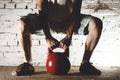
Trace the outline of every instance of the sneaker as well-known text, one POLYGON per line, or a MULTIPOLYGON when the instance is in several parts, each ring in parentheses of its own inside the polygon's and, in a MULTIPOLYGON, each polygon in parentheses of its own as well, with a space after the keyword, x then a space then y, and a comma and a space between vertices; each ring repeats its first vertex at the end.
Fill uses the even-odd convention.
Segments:
POLYGON ((80 73, 84 75, 100 75, 101 73, 101 71, 97 69, 89 62, 86 62, 82 64, 81 65, 79 69, 80 73))
POLYGON ((17 69, 15 70, 17 71, 13 71, 12 74, 12 75, 21 76, 30 75, 34 74, 35 71, 33 66, 31 64, 27 63, 22 63, 24 64, 19 65, 17 69))

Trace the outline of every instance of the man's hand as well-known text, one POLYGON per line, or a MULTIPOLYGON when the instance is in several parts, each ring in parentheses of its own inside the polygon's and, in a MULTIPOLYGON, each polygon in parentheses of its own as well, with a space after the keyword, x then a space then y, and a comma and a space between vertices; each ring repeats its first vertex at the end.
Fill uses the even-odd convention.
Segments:
POLYGON ((48 37, 50 38, 46 38, 47 44, 48 42, 48 47, 52 50, 58 47, 59 47, 60 44, 59 41, 52 37, 48 37))
POLYGON ((60 41, 60 46, 59 47, 64 49, 66 51, 70 45, 71 43, 71 38, 66 37, 64 38, 60 41))

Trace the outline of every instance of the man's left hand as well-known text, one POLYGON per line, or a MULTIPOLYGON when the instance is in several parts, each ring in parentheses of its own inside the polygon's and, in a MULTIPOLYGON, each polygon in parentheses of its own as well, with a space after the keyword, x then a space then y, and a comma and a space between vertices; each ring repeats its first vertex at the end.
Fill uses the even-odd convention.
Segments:
POLYGON ((64 49, 66 52, 66 48, 67 50, 71 43, 71 38, 66 37, 64 38, 60 41, 60 46, 59 47, 64 49))

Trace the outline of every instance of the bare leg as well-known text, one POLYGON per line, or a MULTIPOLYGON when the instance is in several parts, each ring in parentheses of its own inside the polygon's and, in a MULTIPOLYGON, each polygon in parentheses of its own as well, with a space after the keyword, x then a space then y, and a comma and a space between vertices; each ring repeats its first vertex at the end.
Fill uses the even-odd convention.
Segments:
MULTIPOLYGON (((35 71, 33 66, 31 64, 32 59, 31 52, 31 33, 32 33, 38 28, 36 28, 30 24, 30 21, 34 22, 34 19, 30 18, 30 15, 28 15, 26 16, 21 18, 19 22, 19 26, 18 37, 20 45, 21 48, 24 54, 24 57, 26 61, 22 64, 21 64, 17 67, 16 71, 13 71, 12 74, 15 75, 29 75, 34 74, 35 71), (32 26, 29 26, 30 25, 32 26)), ((37 0, 37 5, 39 5, 38 10, 42 10, 42 5, 41 7, 43 0, 37 0)), ((38 25, 35 23, 37 22, 33 23, 34 24, 38 25)), ((37 17, 36 21, 38 19, 37 17)))
POLYGON ((96 68, 89 62, 94 49, 96 46, 99 40, 101 34, 102 28, 102 21, 100 19, 93 17, 92 18, 88 26, 88 31, 89 31, 85 45, 85 49, 83 58, 82 63, 79 69, 79 70, 81 74, 90 75, 100 75, 101 73, 101 71, 96 68))
POLYGON ((27 25, 21 20, 19 22, 19 29, 18 36, 20 44, 20 46, 25 56, 26 61, 29 63, 30 63, 32 59, 31 58, 31 35, 28 30, 29 29, 27 25))
POLYGON ((89 62, 90 59, 94 49, 96 46, 99 40, 101 34, 102 28, 103 24, 102 26, 102 21, 100 19, 96 18, 92 18, 88 26, 88 31, 89 31, 85 45, 85 49, 83 58, 82 63, 87 62, 89 62))
POLYGON ((12 75, 18 75, 16 76, 23 75, 30 75, 34 73, 34 68, 31 64, 31 59, 32 61, 31 54, 31 34, 29 33, 29 29, 30 29, 28 25, 26 25, 26 23, 21 19, 20 18, 19 25, 18 37, 20 45, 20 46, 24 54, 24 57, 26 61, 22 64, 19 65, 16 70, 12 72, 12 75))
MULTIPOLYGON (((20 46, 25 56, 25 59, 27 63, 31 63, 32 58, 31 55, 31 35, 29 31, 30 27, 27 25, 26 24, 24 21, 20 20, 19 23, 19 28, 18 37, 20 44, 20 46)), ((37 1, 38 9, 39 10, 41 11, 42 9, 42 4, 44 0, 35 0, 37 1)))

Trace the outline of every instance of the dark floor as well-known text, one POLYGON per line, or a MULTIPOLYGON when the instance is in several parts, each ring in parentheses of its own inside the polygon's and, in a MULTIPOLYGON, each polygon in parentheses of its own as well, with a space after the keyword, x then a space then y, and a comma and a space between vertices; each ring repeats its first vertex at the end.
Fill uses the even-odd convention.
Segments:
POLYGON ((96 67, 99 68, 102 72, 102 74, 98 76, 82 75, 80 75, 78 69, 80 67, 71 67, 70 71, 69 71, 68 75, 57 76, 55 75, 48 74, 45 67, 38 67, 40 66, 35 67, 36 73, 34 75, 28 76, 12 76, 11 72, 17 68, 15 67, 2 67, 1 65, 0 70, 0 80, 120 80, 120 67, 115 66, 111 67, 96 67))

